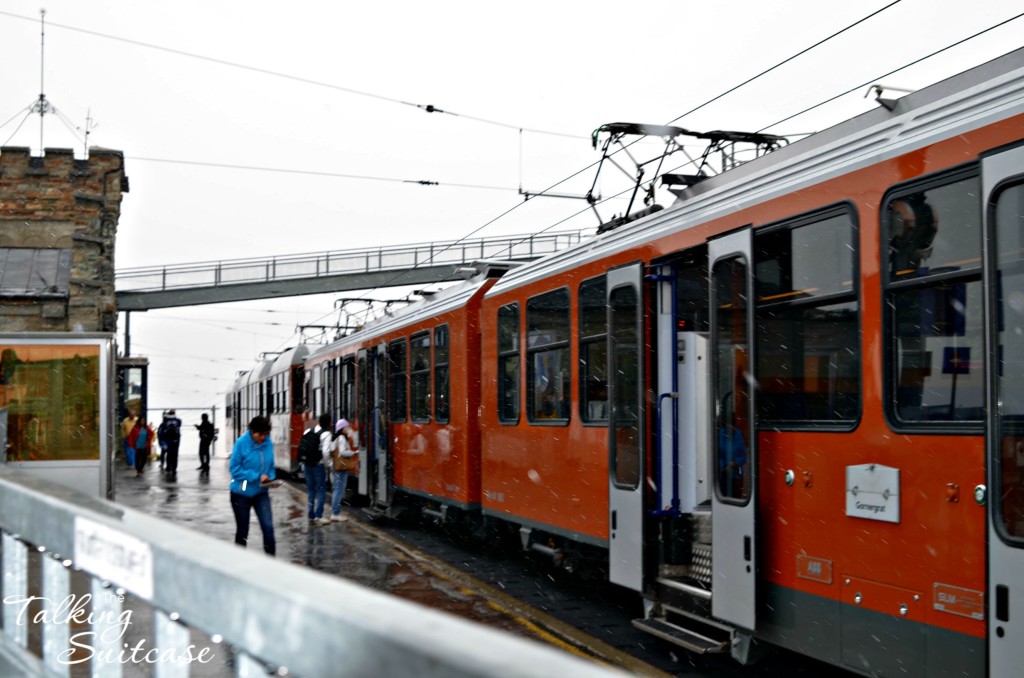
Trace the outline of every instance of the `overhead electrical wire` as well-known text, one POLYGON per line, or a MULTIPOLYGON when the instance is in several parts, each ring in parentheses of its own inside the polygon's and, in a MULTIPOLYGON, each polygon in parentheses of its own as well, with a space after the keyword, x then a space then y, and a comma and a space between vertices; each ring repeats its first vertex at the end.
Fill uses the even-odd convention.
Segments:
MULTIPOLYGON (((666 123, 671 124, 692 113, 760 78, 769 73, 833 39, 903 1, 895 0, 885 6, 854 22, 792 55, 756 75, 751 77, 719 94, 687 112, 666 123)), ((453 242, 447 247, 432 255, 430 259, 426 261, 421 265, 427 265, 438 255, 477 233, 521 207, 525 203, 518 203, 497 216, 477 227, 453 242)), ((599 162, 594 162, 555 183, 537 194, 541 196, 585 172, 597 166, 599 162)), ((577 213, 543 229, 540 233, 546 232, 555 226, 577 216, 587 210, 585 209, 577 213)), ((401 274, 397 274, 389 281, 372 289, 388 286, 392 282, 400 278, 401 274)), ((634 145, 639 139, 624 146, 628 147, 634 145)))
POLYGON ((1023 12, 960 40, 919 58, 887 73, 875 77, 861 84, 855 86, 816 104, 761 128, 758 133, 771 128, 818 108, 853 92, 859 91, 882 79, 922 62, 1007 24, 1024 17, 1023 12))
MULTIPOLYGON (((430 113, 440 113, 488 124, 537 133, 576 138, 585 138, 580 136, 525 127, 480 117, 456 113, 431 105, 418 104, 400 99, 226 60, 62 24, 50 22, 50 26, 231 67, 280 78, 417 108, 430 113)), ((898 4, 903 0, 894 1, 736 85, 671 120, 671 124, 730 94, 898 4)), ((175 163, 260 171, 273 171, 300 174, 430 185, 442 185, 429 180, 414 180, 300 170, 292 170, 213 163, 179 161, 150 158, 132 158, 141 161, 175 163)), ((1022 13, 880 76, 767 126, 761 130, 771 128, 900 71, 1024 16, 1022 13)), ((525 203, 518 203, 454 241, 449 247, 473 236, 520 207, 525 203)), ((569 175, 535 195, 543 195, 597 165, 596 161, 569 175)), ((485 186, 469 184, 443 184, 451 186, 492 190, 519 190, 507 187, 485 186)), ((588 207, 546 227, 542 233, 587 211, 588 207)), ((31 21, 36 19, 0 10, 0 15, 31 21)), ((371 291, 388 286, 400 278, 399 274, 389 282, 375 287, 371 291)), ((19 112, 0 129, 18 116, 19 112)), ((627 189, 611 199, 632 189, 627 189)))
POLYGON ((420 179, 409 179, 344 173, 269 167, 199 161, 194 161, 154 158, 126 155, 127 160, 149 162, 230 169, 249 171, 255 171, 349 179, 396 183, 405 183, 422 185, 516 192, 518 188, 503 186, 494 186, 420 179))
MULTIPOLYGON (((978 37, 1022 17, 1024 13, 1021 13, 897 68, 817 104, 805 110, 762 128, 764 130, 792 119, 806 112, 863 88, 868 85, 978 37)), ((903 0, 896 0, 887 5, 776 64, 769 68, 718 95, 672 120, 668 124, 673 123, 767 74, 798 57, 901 2, 903 0)), ((428 265, 433 258, 466 239, 476 234, 520 207, 524 203, 518 203, 454 241, 448 247, 432 254, 431 259, 416 265, 421 266, 428 265)), ((566 177, 545 189, 539 195, 554 189, 571 179, 596 166, 595 162, 566 177)), ((541 234, 586 212, 589 206, 539 230, 536 234, 541 234)), ((369 292, 393 285, 404 274, 398 273, 388 281, 373 288, 369 292)), ((613 199, 633 189, 631 187, 598 203, 613 199)), ((331 313, 322 316, 327 318, 331 313)))
MULTIPOLYGON (((431 104, 420 104, 397 98, 286 73, 177 49, 73 26, 52 22, 47 22, 47 27, 54 27, 154 50, 251 72, 383 101, 415 108, 430 113, 439 113, 487 124, 541 134, 571 138, 586 139, 587 137, 560 132, 527 127, 481 117, 463 114, 442 109, 431 104)), ((36 22, 38 19, 0 10, 0 15, 22 20, 36 22)))

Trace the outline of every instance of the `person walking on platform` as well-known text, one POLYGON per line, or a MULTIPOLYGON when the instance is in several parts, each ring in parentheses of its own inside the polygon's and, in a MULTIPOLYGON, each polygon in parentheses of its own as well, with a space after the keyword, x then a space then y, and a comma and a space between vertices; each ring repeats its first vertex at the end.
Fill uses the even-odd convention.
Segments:
POLYGON ((341 512, 341 505, 347 485, 348 473, 356 469, 358 452, 354 447, 350 438, 351 432, 348 421, 342 417, 335 425, 331 450, 331 466, 333 474, 332 509, 331 522, 343 522, 348 519, 341 512))
POLYGON ((329 414, 321 414, 317 425, 308 429, 304 432, 299 444, 299 459, 302 463, 307 487, 308 519, 311 523, 317 524, 327 522, 323 518, 323 511, 326 498, 326 474, 325 463, 329 460, 334 441, 330 431, 331 423, 329 414))
POLYGON ((178 463, 178 451, 180 443, 180 433, 182 422, 175 414, 174 409, 168 411, 157 432, 162 447, 166 452, 162 464, 168 477, 175 477, 178 463))
POLYGON ((121 422, 121 433, 125 454, 125 460, 128 465, 133 465, 133 460, 135 448, 132 442, 130 442, 129 437, 137 423, 139 418, 134 409, 129 409, 127 415, 121 422))
POLYGON ((199 457, 200 465, 197 470, 200 470, 202 474, 208 474, 210 470, 210 448, 215 436, 215 430, 206 413, 201 414, 202 422, 195 426, 199 434, 199 457))
POLYGON ((252 419, 246 432, 235 442, 230 459, 229 470, 231 475, 230 492, 230 501, 236 524, 235 543, 244 547, 247 545, 251 510, 255 511, 263 536, 264 551, 270 555, 275 555, 276 551, 271 502, 268 487, 275 477, 273 442, 268 438, 272 426, 267 418, 258 416, 252 419))
POLYGON ((152 431, 151 427, 144 425, 143 419, 139 418, 135 427, 138 431, 134 433, 134 464, 136 471, 136 477, 141 477, 146 464, 149 458, 149 450, 151 441, 152 431))

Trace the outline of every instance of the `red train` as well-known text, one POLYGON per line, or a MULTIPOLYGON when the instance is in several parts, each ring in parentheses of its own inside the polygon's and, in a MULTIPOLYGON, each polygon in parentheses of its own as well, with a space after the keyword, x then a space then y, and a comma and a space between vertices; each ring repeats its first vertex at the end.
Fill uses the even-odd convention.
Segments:
POLYGON ((239 424, 271 403, 291 423, 286 468, 294 468, 295 419, 303 409, 352 419, 360 433, 362 452, 357 491, 383 512, 414 508, 470 528, 495 524, 517 528, 524 546, 547 553, 567 567, 586 555, 605 559, 611 581, 640 593, 646 609, 636 626, 696 652, 727 652, 747 663, 765 646, 780 646, 871 676, 1007 676, 1024 662, 1024 355, 1024 50, 1017 51, 711 178, 678 189, 675 205, 542 260, 506 271, 482 265, 475 277, 325 347, 280 358, 267 373, 241 379, 228 404, 239 424))

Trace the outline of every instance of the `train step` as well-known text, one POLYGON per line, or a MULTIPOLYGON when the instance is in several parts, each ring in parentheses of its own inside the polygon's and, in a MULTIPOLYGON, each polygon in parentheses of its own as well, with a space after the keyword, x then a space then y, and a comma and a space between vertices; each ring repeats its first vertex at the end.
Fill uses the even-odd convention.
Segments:
POLYGON ((647 619, 636 619, 632 621, 633 626, 648 633, 698 654, 714 654, 726 652, 729 646, 729 641, 710 638, 697 632, 659 618, 649 618, 647 619))

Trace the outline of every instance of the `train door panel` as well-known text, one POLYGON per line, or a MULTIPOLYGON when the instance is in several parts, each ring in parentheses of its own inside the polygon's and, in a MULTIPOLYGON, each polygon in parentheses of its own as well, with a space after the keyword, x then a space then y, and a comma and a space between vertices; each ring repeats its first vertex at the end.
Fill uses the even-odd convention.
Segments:
POLYGON ((644 418, 642 292, 642 265, 636 264, 607 272, 607 288, 610 421, 609 430, 609 575, 611 582, 639 591, 643 589, 643 538, 644 418))
POLYGON ((753 321, 752 295, 751 232, 745 229, 709 242, 711 345, 709 349, 711 394, 709 411, 713 477, 712 508, 712 613, 716 617, 750 630, 755 630, 756 552, 756 439, 754 434, 753 321))
POLYGON ((355 413, 358 424, 358 445, 360 461, 358 476, 358 491, 361 496, 373 497, 371 492, 373 483, 375 467, 371 452, 373 439, 371 434, 371 406, 372 400, 369 396, 372 381, 368 367, 366 349, 359 349, 356 356, 356 394, 355 413))
POLYGON ((376 460, 376 485, 377 491, 376 500, 379 505, 390 505, 392 490, 392 461, 390 457, 388 442, 388 429, 386 421, 387 348, 385 343, 380 343, 376 349, 373 356, 374 372, 373 379, 374 406, 372 412, 372 422, 373 448, 376 460))
MULTIPOLYGON (((989 563, 987 597, 989 664, 989 676, 1019 675, 1024 657, 1024 580, 1019 574, 1024 570, 1024 384, 1020 378, 1024 363, 1024 239, 1024 145, 983 159, 982 171, 983 187, 986 203, 986 272, 985 289, 988 296, 990 359, 986 361, 988 368, 988 476, 987 483, 989 563)), ((984 495, 984 488, 978 488, 976 499, 984 495)))

